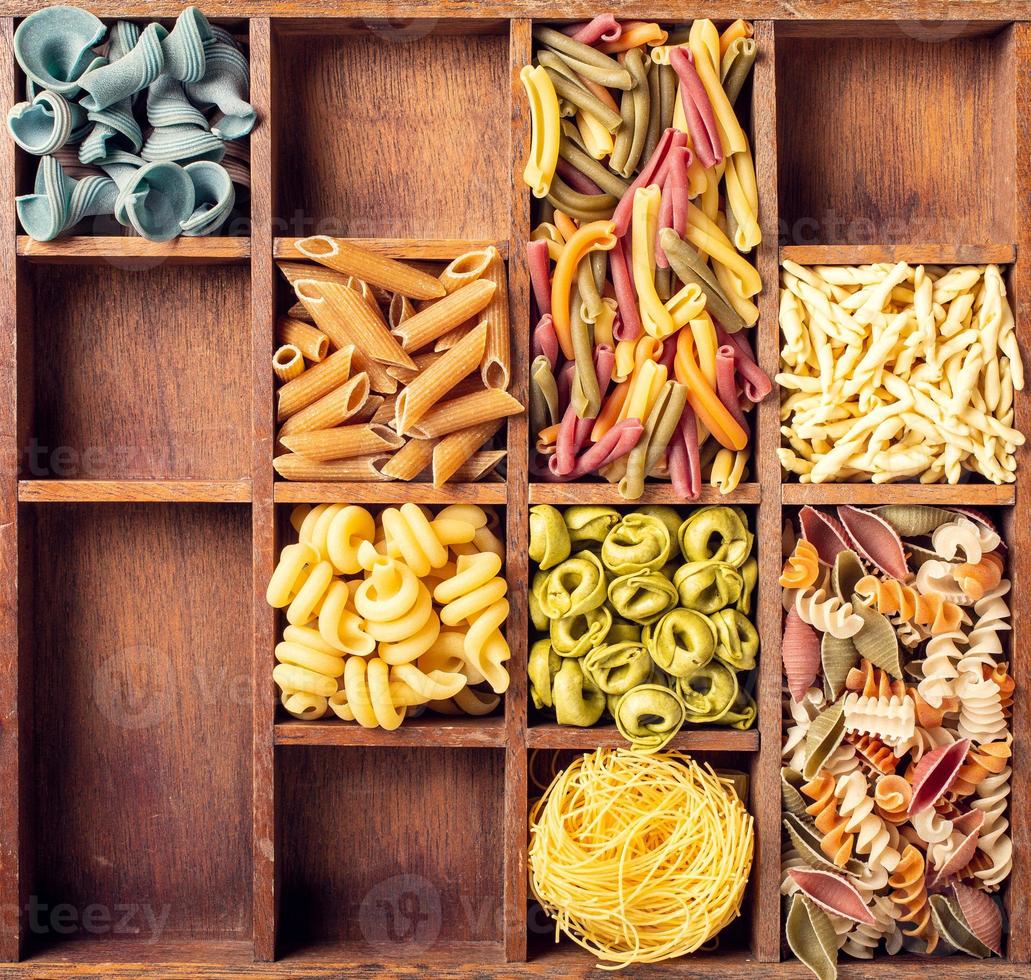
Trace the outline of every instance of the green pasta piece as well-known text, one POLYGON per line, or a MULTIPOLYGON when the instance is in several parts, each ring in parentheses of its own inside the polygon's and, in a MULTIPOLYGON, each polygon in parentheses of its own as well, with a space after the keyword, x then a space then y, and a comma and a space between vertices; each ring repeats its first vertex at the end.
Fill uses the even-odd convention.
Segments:
POLYGON ((530 382, 530 417, 533 432, 537 432, 559 421, 558 394, 556 381, 548 357, 542 354, 537 356, 531 365, 530 382))
POLYGON ((666 381, 648 414, 641 438, 627 456, 626 473, 619 482, 619 492, 625 499, 636 500, 643 494, 645 478, 664 453, 681 417, 686 400, 686 387, 673 381, 666 381))
POLYGON ((664 614, 653 628, 646 629, 648 649, 654 662, 673 678, 687 678, 710 662, 716 650, 717 631, 712 621, 707 617, 690 609, 678 608, 664 614))
POLYGON ((730 303, 712 272, 701 259, 696 250, 679 236, 673 228, 664 228, 659 233, 660 244, 675 274, 685 284, 696 284, 705 296, 707 310, 731 333, 739 331, 747 325, 730 303))
POLYGON ((573 80, 556 67, 552 67, 553 62, 559 64, 571 75, 573 74, 566 64, 553 55, 553 60, 547 60, 545 51, 540 58, 558 96, 577 108, 597 119, 609 132, 616 132, 623 121, 622 115, 603 102, 592 92, 585 88, 578 82, 573 80))
POLYGON ((612 614, 605 605, 578 615, 551 620, 550 625, 550 636, 552 648, 562 657, 582 657, 591 650, 604 644, 612 623, 612 614))
POLYGON ((659 90, 660 138, 662 132, 671 127, 675 109, 677 90, 677 76, 672 66, 668 65, 655 65, 659 78, 659 90))
POLYGON ((622 93, 619 110, 621 123, 614 136, 613 147, 608 163, 609 167, 621 176, 625 176, 625 165, 631 149, 635 124, 636 104, 632 90, 627 90, 622 93))
POLYGON ((742 592, 744 583, 740 571, 731 564, 726 562, 707 560, 686 563, 678 569, 673 580, 683 606, 708 615, 737 602, 742 592))
POLYGON ((643 160, 650 159, 658 143, 663 131, 662 121, 660 83, 661 75, 660 66, 653 65, 647 76, 648 84, 649 118, 642 155, 643 160))
POLYGON ((616 166, 610 159, 610 166, 624 178, 629 178, 635 171, 641 159, 647 137, 650 117, 650 105, 647 72, 647 64, 640 50, 635 48, 627 52, 625 59, 625 66, 629 71, 634 83, 633 87, 630 91, 633 106, 632 119, 632 133, 629 147, 621 166, 616 166))
POLYGON ((727 608, 712 614, 711 620, 715 627, 718 639, 715 655, 735 670, 748 671, 755 667, 759 644, 759 637, 755 627, 744 614, 734 609, 727 608))
POLYGON ((685 559, 692 562, 713 560, 727 562, 736 567, 741 567, 750 555, 754 541, 754 535, 749 531, 746 513, 738 507, 711 505, 696 510, 684 520, 678 532, 678 540, 685 559))
POLYGON ((610 507, 590 505, 575 505, 566 508, 563 513, 571 543, 576 544, 586 542, 602 543, 609 532, 621 519, 620 512, 610 507))
POLYGON ((153 241, 167 241, 179 235, 183 224, 194 211, 194 190, 192 181, 184 169, 172 162, 142 164, 141 158, 117 151, 100 163, 104 171, 118 186, 118 194, 114 214, 119 223, 132 226, 141 236, 153 241))
POLYGON ((641 643, 624 642, 597 647, 584 656, 583 667, 594 684, 607 695, 622 695, 646 682, 650 678, 652 663, 648 652, 641 643))
POLYGON ((638 624, 621 619, 614 619, 610 629, 608 638, 611 643, 618 643, 629 642, 638 643, 642 642, 642 627, 638 624))
POLYGON ((757 716, 757 705, 754 698, 746 691, 740 688, 734 702, 726 713, 721 716, 720 723, 738 730, 747 730, 754 726, 757 716))
POLYGON ((668 611, 676 606, 678 595, 677 590, 667 577, 658 572, 632 572, 612 580, 608 587, 608 598, 613 608, 622 618, 644 625, 656 622, 668 611))
POLYGON ((554 567, 569 557, 571 549, 568 531, 560 511, 551 505, 543 504, 530 507, 529 528, 529 557, 544 571, 554 567))
POLYGON ((831 586, 833 591, 842 602, 849 602, 854 593, 856 585, 865 575, 866 571, 860 558, 854 551, 846 549, 839 552, 835 557, 831 575, 831 586))
POLYGON ((678 538, 680 528, 683 522, 681 515, 674 507, 665 505, 646 505, 637 508, 635 512, 640 515, 657 518, 664 524, 670 536, 670 561, 676 561, 681 555, 678 538))
POLYGON ((553 681, 561 666, 562 660, 552 649, 548 639, 541 639, 532 645, 528 661, 528 675, 530 682, 530 692, 534 704, 538 709, 553 707, 552 687, 553 681))
POLYGON ((734 106, 746 81, 752 70, 757 52, 757 44, 753 38, 736 38, 728 47, 722 58, 720 67, 722 86, 730 104, 734 106))
POLYGON ((103 22, 88 11, 69 6, 48 6, 34 11, 19 24, 14 36, 14 56, 29 80, 41 89, 46 89, 69 98, 76 98, 82 92, 78 83, 82 75, 106 60, 93 50, 100 45, 106 32, 103 22))
POLYGON ((782 823, 793 846, 808 866, 815 869, 847 874, 859 878, 866 872, 866 864, 855 859, 849 859, 843 867, 838 867, 825 856, 820 848, 822 839, 817 833, 810 818, 788 812, 783 814, 782 823))
MULTIPOLYGON (((579 316, 591 326, 595 323, 602 308, 602 299, 596 279, 593 256, 598 255, 605 256, 604 252, 595 251, 589 253, 582 258, 577 268, 577 292, 579 296, 579 316)), ((588 339, 591 343, 590 359, 593 363, 593 354, 594 340, 593 335, 589 335, 588 339)), ((579 359, 579 354, 574 351, 575 356, 579 359)))
POLYGON ((609 194, 588 195, 575 191, 556 174, 553 178, 547 199, 554 207, 579 220, 591 221, 611 218, 617 203, 617 198, 609 194))
POLYGON ((624 90, 631 87, 632 81, 630 74, 615 60, 594 48, 578 41, 552 28, 538 26, 533 29, 533 35, 535 40, 556 52, 568 61, 580 75, 605 86, 624 90))
POLYGON ((789 946, 801 963, 808 967, 819 980, 836 980, 838 947, 837 935, 828 915, 805 895, 797 892, 792 898, 785 925, 785 934, 789 946))
POLYGON ((800 792, 801 787, 805 781, 803 775, 798 770, 788 767, 781 767, 781 792, 783 808, 790 813, 801 817, 805 815, 808 803, 800 792))
POLYGON ((632 572, 653 571, 660 569, 668 560, 672 544, 668 527, 658 518, 636 511, 627 514, 611 529, 602 544, 600 556, 605 567, 617 575, 624 575, 632 572))
POLYGON ((7 117, 7 128, 12 137, 19 146, 33 155, 44 156, 53 153, 72 140, 73 136, 87 124, 86 112, 74 102, 69 102, 57 92, 41 91, 31 101, 18 103, 11 108, 7 117))
POLYGON ((204 115, 188 100, 183 82, 169 76, 163 75, 155 79, 148 89, 146 102, 148 123, 153 127, 159 127, 184 124, 208 129, 208 123, 204 115))
POLYGON ((736 673, 719 660, 713 660, 685 678, 677 678, 677 689, 685 705, 689 722, 696 724, 714 723, 723 720, 738 699, 739 687, 736 673))
POLYGON ((553 619, 582 614, 598 607, 604 602, 606 593, 606 581, 604 569, 599 558, 591 552, 584 550, 567 559, 554 568, 548 575, 546 588, 538 597, 542 610, 549 619, 553 619))
POLYGON ((606 707, 606 699, 604 693, 599 690, 584 672, 579 660, 565 657, 552 683, 552 695, 558 724, 589 727, 597 723, 606 707))
POLYGON ((59 162, 52 155, 40 158, 34 184, 34 193, 16 197, 16 207, 19 220, 26 233, 36 241, 50 241, 88 217, 112 213, 119 191, 114 182, 106 177, 91 175, 76 181, 66 175, 59 162))
POLYGON ((758 573, 758 563, 754 557, 750 557, 740 568, 743 584, 741 595, 735 604, 735 608, 746 615, 751 614, 752 597, 757 583, 758 573))
POLYGON ((621 734, 631 742, 636 750, 645 753, 652 753, 661 750, 681 729, 687 716, 685 705, 675 691, 659 685, 639 685, 621 697, 613 713, 616 725, 621 734))
POLYGON ((649 475, 664 457, 668 446, 678 426, 686 404, 687 386, 676 382, 666 382, 669 391, 661 412, 652 431, 648 435, 648 443, 645 464, 645 473, 649 475))
MULTIPOLYGON (((80 99, 81 104, 88 112, 98 112, 132 97, 149 86, 166 68, 162 36, 172 37, 158 23, 152 23, 139 33, 137 42, 119 58, 91 68, 80 77, 79 86, 86 92, 80 99)), ((193 53, 199 56, 203 68, 203 40, 197 37, 198 50, 193 53)))
MULTIPOLYGON (((583 317, 578 290, 574 290, 571 299, 570 328, 575 360, 575 369, 570 395, 570 401, 578 418, 595 418, 600 410, 601 394, 593 358, 594 344, 590 326, 583 317)), ((588 265, 587 276, 592 276, 588 265)))
POLYGON ((843 704, 839 702, 830 706, 820 713, 810 724, 805 739, 806 759, 802 774, 808 781, 814 778, 831 754, 842 742, 844 735, 844 725, 843 704))
POLYGON ((194 209, 191 215, 182 222, 181 235, 196 237, 215 234, 221 229, 229 217, 235 202, 235 189, 229 173, 220 164, 204 161, 197 161, 186 165, 184 169, 194 186, 194 209))
POLYGON ((850 670, 858 664, 859 654, 851 638, 839 639, 828 633, 821 637, 821 660, 824 679, 832 698, 836 699, 844 693, 846 680, 850 670))
POLYGON ((536 629, 541 631, 548 630, 550 621, 541 604, 541 598, 547 589, 549 572, 537 571, 534 575, 528 597, 528 604, 531 621, 536 629))
POLYGON ((992 957, 992 950, 978 939, 969 927, 956 900, 944 894, 929 895, 929 901, 932 920, 939 933, 955 948, 971 956, 986 959, 992 957))
POLYGON ((887 618, 861 601, 859 596, 853 595, 852 600, 853 610, 864 620, 864 625, 852 640, 860 655, 895 678, 902 679, 903 669, 901 650, 896 632, 887 618))
POLYGON ((928 536, 940 526, 955 519, 955 513, 942 508, 923 505, 885 505, 873 509, 873 513, 889 523, 902 538, 928 536))
POLYGON ((668 268, 657 268, 655 271, 655 284, 656 292, 660 300, 664 303, 670 299, 674 291, 674 279, 672 269, 668 268))

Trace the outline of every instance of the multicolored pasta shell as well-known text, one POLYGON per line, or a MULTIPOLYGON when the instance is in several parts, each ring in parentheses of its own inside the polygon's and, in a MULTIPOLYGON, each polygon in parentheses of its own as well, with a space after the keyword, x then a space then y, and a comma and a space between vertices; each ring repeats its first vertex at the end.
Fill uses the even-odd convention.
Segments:
POLYGON ((787 685, 793 699, 797 702, 801 701, 808 689, 813 685, 820 667, 821 658, 820 639, 816 631, 801 619, 793 605, 786 615, 781 651, 783 666, 787 681, 787 685))
POLYGON ((837 508, 838 517, 856 551, 885 574, 903 581, 908 577, 908 570, 905 553, 900 536, 893 526, 873 512, 849 505, 842 505, 837 508))

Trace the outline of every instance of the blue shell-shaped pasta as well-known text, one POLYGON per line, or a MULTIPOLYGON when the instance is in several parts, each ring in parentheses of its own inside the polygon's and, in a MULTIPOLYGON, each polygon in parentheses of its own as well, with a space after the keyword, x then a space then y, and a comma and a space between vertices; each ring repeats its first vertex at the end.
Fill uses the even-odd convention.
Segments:
POLYGON ((182 234, 188 236, 201 236, 215 234, 229 217, 235 202, 235 190, 229 174, 220 164, 208 161, 199 161, 185 165, 184 169, 193 183, 195 200, 193 213, 183 223, 182 234))
POLYGON ((112 61, 110 52, 108 63, 98 66, 83 74, 78 83, 85 92, 80 103, 90 112, 100 111, 140 92, 156 79, 164 67, 164 56, 161 38, 165 30, 154 22, 141 33, 134 47, 128 52, 112 61))
POLYGON ((78 81, 93 65, 104 62, 92 49, 104 39, 106 28, 99 19, 87 11, 75 7, 58 5, 43 8, 32 13, 19 25, 14 38, 15 57, 28 78, 39 86, 69 97, 75 96, 80 91, 78 81))
POLYGON ((164 72, 171 77, 184 82, 197 82, 205 75, 206 56, 205 45, 212 37, 212 29, 204 16, 198 8, 192 6, 183 10, 177 19, 176 25, 170 33, 162 32, 162 49, 164 57, 164 72))
POLYGON ((212 132, 224 140, 236 140, 250 133, 256 121, 256 112, 249 102, 249 73, 247 61, 229 34, 218 28, 212 28, 212 39, 206 47, 207 66, 203 78, 186 86, 187 94, 197 103, 217 106, 218 112, 211 125, 212 132))
POLYGON ((149 162, 162 161, 183 162, 197 160, 221 161, 225 153, 225 144, 206 129, 190 125, 174 125, 154 129, 144 144, 140 155, 149 162))
POLYGON ((76 182, 67 176, 58 161, 53 156, 44 156, 40 161, 35 180, 33 194, 20 196, 16 200, 17 212, 24 231, 36 241, 50 241, 89 216, 112 213, 118 189, 110 178, 99 176, 87 176, 76 182))
POLYGON ((75 134, 81 132, 87 121, 85 111, 73 102, 68 101, 58 93, 43 90, 32 101, 15 104, 8 113, 7 126, 12 137, 18 145, 30 153, 41 156, 50 154, 70 141, 75 134))
MULTIPOLYGON (((115 219, 124 225, 130 225, 143 237, 153 241, 168 241, 181 233, 183 224, 194 211, 194 189, 192 180, 182 167, 170 162, 149 163, 136 169, 124 162, 117 165, 119 190, 114 210, 115 219)), ((110 174, 112 167, 106 162, 101 164, 110 174)))
POLYGON ((201 111, 188 100, 182 82, 167 75, 161 75, 152 83, 147 93, 146 109, 148 122, 155 128, 176 125, 188 125, 208 129, 207 120, 201 111))
POLYGON ((134 154, 139 153, 143 142, 142 132, 131 111, 131 99, 127 98, 121 102, 97 112, 88 113, 88 119, 95 125, 80 145, 79 152, 79 161, 84 164, 93 164, 111 155, 116 149, 125 150, 134 154))

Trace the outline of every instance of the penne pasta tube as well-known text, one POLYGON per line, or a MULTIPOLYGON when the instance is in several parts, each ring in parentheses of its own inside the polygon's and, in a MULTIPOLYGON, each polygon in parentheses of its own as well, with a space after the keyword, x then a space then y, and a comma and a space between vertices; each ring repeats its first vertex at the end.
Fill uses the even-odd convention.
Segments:
POLYGON ((297 321, 309 324, 313 324, 313 319, 308 311, 300 301, 295 301, 288 309, 285 315, 290 318, 297 321))
POLYGON ((418 438, 430 438, 447 435, 475 424, 521 413, 524 409, 519 401, 506 392, 498 389, 486 389, 458 397, 434 406, 411 431, 418 438))
POLYGON ((301 351, 295 346, 291 344, 284 344, 274 352, 272 361, 274 373, 282 382, 288 382, 300 376, 305 370, 304 361, 301 351))
POLYGON ((428 351, 413 357, 416 367, 412 369, 395 366, 387 367, 387 373, 392 377, 405 384, 410 383, 419 373, 427 368, 437 360, 439 355, 434 351, 428 351))
POLYGON ((441 273, 438 278, 448 294, 461 287, 482 277, 498 254, 494 245, 464 253, 450 262, 441 273))
POLYGON ((295 481, 330 482, 385 482, 390 479, 383 471, 383 467, 390 457, 386 455, 373 455, 329 462, 315 461, 293 453, 276 457, 273 461, 273 465, 279 475, 288 480, 295 481))
POLYGON ((435 444, 432 455, 433 484, 438 487, 446 483, 474 453, 496 434, 502 424, 500 418, 478 423, 447 435, 435 444))
POLYGON ((296 295, 306 305, 319 326, 339 348, 349 343, 369 358, 384 365, 397 365, 408 368, 415 366, 410 356, 403 350, 377 311, 354 289, 337 283, 320 283, 314 280, 298 280, 294 285, 296 295))
POLYGON ((511 362, 509 308, 506 267, 500 255, 494 249, 494 255, 484 275, 484 279, 495 283, 496 289, 483 314, 486 325, 486 341, 481 363, 481 377, 485 387, 505 390, 509 387, 511 362))
MULTIPOLYGON (((382 422, 385 420, 375 417, 387 400, 384 396, 376 394, 370 394, 366 400, 350 418, 350 421, 356 424, 360 422, 382 422)), ((387 415, 387 419, 392 418, 393 414, 391 401, 391 409, 387 415)))
POLYGON ((329 461, 376 454, 389 450, 397 450, 403 446, 404 440, 387 426, 373 424, 347 426, 281 436, 280 441, 285 448, 297 454, 316 461, 329 461))
POLYGON ((469 334, 416 377, 397 397, 395 404, 396 430, 401 434, 408 434, 414 425, 458 383, 478 367, 482 361, 487 340, 488 323, 482 320, 469 334))
POLYGON ((396 395, 391 397, 381 398, 370 419, 373 423, 390 425, 394 425, 396 395))
POLYGON ((460 288, 440 301, 422 309, 394 330, 399 339, 405 352, 417 351, 484 310, 498 289, 492 280, 480 279, 460 288))
POLYGON ((306 407, 288 417, 280 429, 279 438, 298 432, 307 432, 330 428, 340 425, 359 411, 369 397, 369 377, 363 372, 349 379, 337 388, 306 407))
POLYGON ((368 283, 411 298, 427 300, 439 298, 445 295, 445 289, 438 279, 409 265, 368 250, 342 239, 336 239, 325 236, 313 236, 296 241, 296 248, 308 258, 338 272, 356 277, 368 283))
POLYGON ((445 352, 455 346, 468 332, 471 328, 472 321, 468 321, 452 329, 435 341, 433 349, 435 354, 445 352))
POLYGON ((307 370, 297 378, 284 385, 277 393, 277 421, 283 421, 335 389, 339 388, 350 376, 353 348, 349 345, 336 351, 322 362, 307 370))
POLYGON ((329 339, 324 333, 307 323, 292 318, 288 316, 282 316, 277 322, 276 335, 278 343, 282 345, 292 345, 298 349, 307 360, 314 362, 321 362, 328 354, 329 339))
POLYGON ((416 312, 416 308, 410 299, 400 294, 395 293, 391 297, 388 309, 388 325, 392 330, 413 316, 416 312))
POLYGON ((411 439, 406 442, 404 446, 394 454, 382 468, 382 472, 393 479, 406 481, 410 481, 414 479, 430 466, 436 441, 432 440, 411 439))
POLYGON ((295 261, 281 261, 276 264, 291 286, 299 279, 309 278, 342 283, 346 284, 352 277, 320 265, 313 265, 309 262, 295 261))
MULTIPOLYGON (((500 462, 507 456, 507 452, 503 450, 490 450, 475 453, 451 475, 455 482, 475 482, 480 481, 491 475, 500 462)), ((495 475, 499 481, 503 478, 495 475)))

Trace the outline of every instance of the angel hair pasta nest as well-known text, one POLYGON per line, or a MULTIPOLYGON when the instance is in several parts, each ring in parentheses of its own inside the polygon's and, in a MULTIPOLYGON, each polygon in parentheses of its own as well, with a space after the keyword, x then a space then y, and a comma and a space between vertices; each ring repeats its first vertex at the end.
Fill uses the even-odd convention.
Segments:
POLYGON ((753 824, 731 781, 678 752, 645 756, 627 749, 599 750, 579 758, 557 776, 531 810, 529 866, 532 893, 556 922, 556 940, 560 931, 600 959, 602 968, 617 969, 633 964, 663 961, 696 951, 738 916, 753 857, 753 824))

